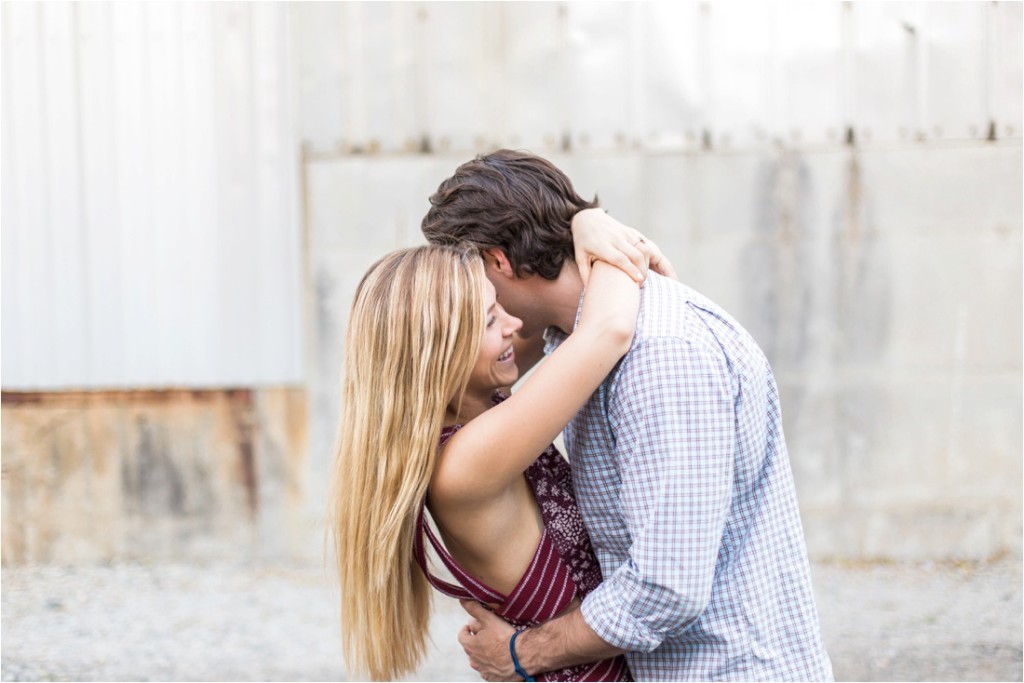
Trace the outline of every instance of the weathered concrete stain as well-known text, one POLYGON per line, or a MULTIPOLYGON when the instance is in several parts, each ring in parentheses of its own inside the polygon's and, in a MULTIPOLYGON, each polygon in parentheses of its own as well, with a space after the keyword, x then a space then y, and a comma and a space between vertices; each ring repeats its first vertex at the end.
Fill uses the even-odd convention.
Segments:
POLYGON ((887 255, 882 248, 878 232, 873 226, 869 198, 866 194, 859 155, 857 149, 851 149, 846 168, 845 205, 840 229, 836 233, 835 255, 839 266, 836 272, 838 279, 836 307, 838 313, 837 322, 840 327, 839 359, 851 362, 875 361, 883 352, 889 335, 892 292, 887 255))
POLYGON ((239 452, 239 458, 238 462, 241 480, 244 484, 247 502, 251 514, 255 515, 257 511, 259 502, 258 497, 254 445, 255 417, 253 413, 253 403, 252 392, 248 390, 233 390, 228 393, 232 408, 232 414, 237 432, 237 440, 239 452))
MULTIPOLYGON (((285 523, 274 527, 284 535, 300 523, 306 454, 306 391, 294 388, 261 389, 2 393, 2 449, 3 563, 104 561, 113 559, 184 558, 217 554, 226 542, 256 550, 262 541, 260 530, 266 513, 285 517, 285 523), (278 478, 287 494, 264 510, 260 489, 274 486, 260 478, 278 478), (257 410, 260 400, 285 409, 257 410)), ((289 544, 274 542, 275 546, 287 549, 289 544)))
POLYGON ((765 161, 758 180, 757 197, 758 209, 752 229, 753 239, 742 248, 741 259, 745 290, 751 293, 749 312, 744 318, 751 321, 751 330, 772 362, 800 364, 806 359, 809 345, 809 326, 813 320, 814 292, 817 285, 810 252, 815 237, 809 216, 809 204, 815 196, 810 174, 801 155, 793 150, 782 149, 765 161))

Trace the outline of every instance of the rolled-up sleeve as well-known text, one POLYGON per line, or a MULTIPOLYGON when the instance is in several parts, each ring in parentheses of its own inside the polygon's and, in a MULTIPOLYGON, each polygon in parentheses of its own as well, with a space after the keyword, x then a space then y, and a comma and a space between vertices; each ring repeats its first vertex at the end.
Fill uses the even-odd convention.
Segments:
POLYGON ((621 478, 618 506, 629 533, 628 557, 582 602, 584 620, 606 642, 626 650, 646 652, 656 649, 666 637, 687 630, 707 607, 726 518, 731 502, 736 441, 734 383, 725 358, 717 349, 676 338, 646 339, 627 356, 609 390, 607 411, 621 478))

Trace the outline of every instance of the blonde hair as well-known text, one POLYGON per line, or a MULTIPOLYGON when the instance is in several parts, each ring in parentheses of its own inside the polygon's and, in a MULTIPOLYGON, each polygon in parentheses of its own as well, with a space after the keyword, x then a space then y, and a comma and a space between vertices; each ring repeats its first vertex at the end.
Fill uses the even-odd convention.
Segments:
POLYGON ((340 583, 342 643, 350 674, 369 674, 375 680, 394 679, 415 669, 425 650, 431 602, 430 586, 412 554, 417 515, 433 473, 446 406, 461 400, 483 336, 485 314, 483 297, 485 277, 482 260, 474 249, 447 246, 426 246, 390 253, 371 267, 357 288, 347 331, 339 436, 331 482, 328 533, 332 534, 340 583))

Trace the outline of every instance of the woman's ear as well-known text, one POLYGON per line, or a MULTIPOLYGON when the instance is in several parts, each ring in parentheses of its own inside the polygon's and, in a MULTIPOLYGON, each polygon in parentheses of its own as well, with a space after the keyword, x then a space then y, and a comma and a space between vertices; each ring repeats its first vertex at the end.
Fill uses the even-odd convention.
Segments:
POLYGON ((495 248, 484 249, 482 253, 486 267, 503 275, 510 278, 514 278, 515 274, 513 269, 505 254, 501 249, 495 248))

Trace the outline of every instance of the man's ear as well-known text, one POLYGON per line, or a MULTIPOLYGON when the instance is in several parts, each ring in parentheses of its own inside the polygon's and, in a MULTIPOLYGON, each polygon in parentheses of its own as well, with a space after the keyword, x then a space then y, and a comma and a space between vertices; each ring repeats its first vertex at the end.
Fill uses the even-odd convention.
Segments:
POLYGON ((486 265, 504 276, 511 278, 515 277, 515 272, 502 249, 495 248, 484 249, 482 253, 486 265))

